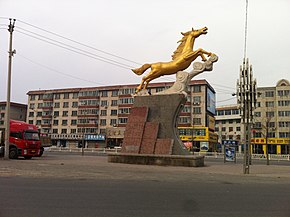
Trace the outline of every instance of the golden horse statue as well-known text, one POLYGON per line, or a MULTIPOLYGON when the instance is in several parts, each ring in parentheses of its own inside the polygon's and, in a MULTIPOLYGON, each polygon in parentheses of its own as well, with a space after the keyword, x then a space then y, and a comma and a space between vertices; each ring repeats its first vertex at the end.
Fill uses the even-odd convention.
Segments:
POLYGON ((147 75, 143 77, 141 82, 139 86, 137 87, 136 92, 137 93, 142 90, 146 90, 147 87, 150 81, 164 75, 169 75, 174 74, 180 71, 184 70, 189 67, 192 62, 199 56, 202 58, 202 61, 206 61, 205 54, 209 56, 215 55, 200 48, 196 50, 193 50, 193 47, 195 39, 196 38, 203 34, 207 34, 207 27, 196 30, 192 29, 192 30, 184 33, 180 33, 184 36, 178 43, 181 42, 172 56, 172 61, 168 62, 160 62, 149 64, 147 63, 136 69, 131 69, 135 74, 140 75, 144 73, 149 67, 152 70, 147 75))

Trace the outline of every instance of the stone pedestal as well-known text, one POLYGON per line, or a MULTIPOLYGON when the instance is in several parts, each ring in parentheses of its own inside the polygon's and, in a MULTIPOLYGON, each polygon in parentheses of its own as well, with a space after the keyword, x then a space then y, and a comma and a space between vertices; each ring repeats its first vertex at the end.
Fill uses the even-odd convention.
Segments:
POLYGON ((130 114, 125 132, 124 142, 122 149, 122 153, 141 154, 148 154, 165 155, 163 154, 172 155, 186 155, 190 154, 178 136, 177 127, 177 118, 183 105, 187 99, 183 94, 170 94, 166 95, 158 95, 136 96, 133 107, 130 114))

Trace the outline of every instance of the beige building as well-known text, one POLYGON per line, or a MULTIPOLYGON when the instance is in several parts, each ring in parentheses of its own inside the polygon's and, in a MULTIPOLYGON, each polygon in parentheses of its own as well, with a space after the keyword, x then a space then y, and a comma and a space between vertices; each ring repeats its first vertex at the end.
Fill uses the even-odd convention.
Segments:
POLYGON ((272 87, 261 87, 257 88, 258 95, 257 102, 257 107, 255 111, 255 123, 254 127, 253 134, 254 151, 261 153, 266 153, 266 137, 268 140, 268 149, 269 153, 278 154, 289 154, 290 146, 290 85, 289 81, 285 79, 282 79, 277 82, 276 86, 272 87))
MULTIPOLYGON (((266 140, 268 144, 268 152, 274 154, 289 154, 290 148, 290 86, 289 81, 282 79, 273 87, 257 87, 257 106, 254 113, 254 124, 252 130, 252 138, 251 140, 253 153, 266 153, 266 147, 267 149, 266 140)), ((243 132, 244 132, 239 110, 237 105, 231 105, 227 106, 222 106, 217 108, 215 127, 215 131, 219 136, 219 143, 222 143, 222 140, 236 140, 241 144, 243 140, 243 132)))
MULTIPOLYGON (((10 102, 10 118, 14 120, 24 121, 25 123, 26 119, 27 110, 27 106, 26 104, 22 104, 13 102, 10 102)), ((3 128, 5 128, 4 124, 6 111, 6 102, 0 102, 0 129, 3 128)))
MULTIPOLYGON (((137 85, 120 85, 118 86, 108 86, 84 88, 78 88, 30 91, 27 93, 28 97, 28 103, 27 122, 36 125, 40 128, 42 133, 46 133, 50 134, 54 144, 60 146, 78 146, 83 142, 89 147, 111 146, 120 145, 124 135, 124 131, 130 111, 134 101, 134 97, 132 96, 135 92, 137 85)), ((192 125, 209 127, 213 132, 214 128, 215 98, 215 91, 206 80, 196 80, 191 82, 188 88, 188 94, 187 101, 179 117, 179 126, 188 127, 192 125)), ((153 83, 148 86, 151 93, 159 92, 171 86, 173 82, 166 82, 162 83, 153 83)))

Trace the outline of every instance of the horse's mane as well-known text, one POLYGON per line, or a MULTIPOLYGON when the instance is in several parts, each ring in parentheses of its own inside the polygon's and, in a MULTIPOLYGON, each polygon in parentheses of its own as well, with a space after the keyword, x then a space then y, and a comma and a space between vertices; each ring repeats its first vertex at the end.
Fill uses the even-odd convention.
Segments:
POLYGON ((192 31, 189 31, 185 33, 181 33, 183 36, 183 38, 177 42, 177 43, 181 42, 177 48, 173 53, 172 58, 172 60, 174 60, 180 56, 182 52, 185 45, 186 39, 187 39, 189 34, 192 31))

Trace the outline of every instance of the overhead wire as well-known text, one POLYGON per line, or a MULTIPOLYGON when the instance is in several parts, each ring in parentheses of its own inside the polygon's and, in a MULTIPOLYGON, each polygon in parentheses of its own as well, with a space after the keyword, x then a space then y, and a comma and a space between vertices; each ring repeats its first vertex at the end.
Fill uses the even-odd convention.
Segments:
POLYGON ((100 52, 117 58, 133 63, 138 65, 142 65, 140 63, 136 62, 120 56, 118 55, 113 54, 102 50, 94 47, 77 41, 61 35, 48 30, 46 30, 42 28, 24 21, 20 20, 17 21, 24 24, 25 24, 32 27, 48 33, 56 36, 69 41, 80 45, 86 47, 100 52))
POLYGON ((74 78, 75 79, 80 80, 94 84, 100 85, 104 85, 104 84, 91 81, 92 80, 87 80, 79 77, 68 74, 52 68, 50 67, 35 61, 29 58, 24 56, 18 52, 17 51, 17 56, 19 56, 25 60, 29 62, 34 64, 35 65, 39 66, 47 70, 55 72, 59 74, 64 75, 68 77, 74 78))

